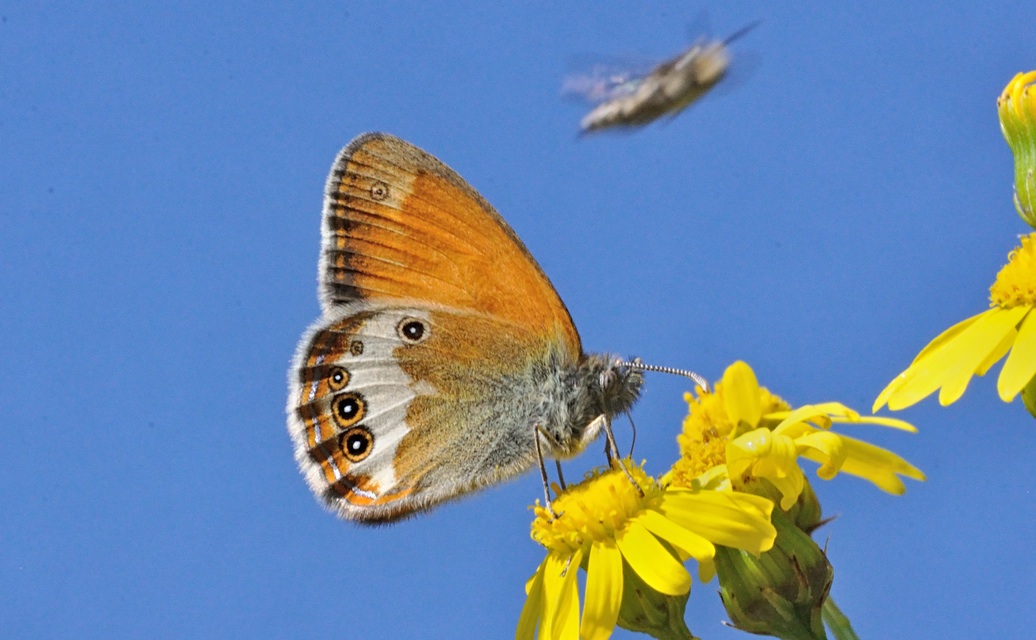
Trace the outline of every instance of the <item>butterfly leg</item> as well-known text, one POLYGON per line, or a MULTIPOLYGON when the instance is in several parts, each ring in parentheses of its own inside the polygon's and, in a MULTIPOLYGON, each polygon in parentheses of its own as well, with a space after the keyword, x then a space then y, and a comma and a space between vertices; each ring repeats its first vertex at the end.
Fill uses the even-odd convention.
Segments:
POLYGON ((618 448, 611 425, 610 419, 607 416, 603 415, 598 417, 595 421, 602 420, 606 438, 606 456, 611 464, 620 468, 626 476, 629 481, 638 491, 642 497, 644 494, 643 489, 637 484, 623 461, 618 454, 618 448))
POLYGON ((560 460, 561 459, 555 458, 555 462, 558 474, 559 484, 562 490, 565 490, 567 487, 566 483, 564 479, 560 460))
MULTIPOLYGON (((545 500, 545 506, 555 519, 561 515, 554 511, 550 495, 550 491, 549 478, 545 466, 540 440, 540 436, 551 438, 538 424, 535 427, 536 436, 534 439, 536 452, 544 490, 545 500)), ((558 461, 559 469, 560 474, 560 464, 558 461)))

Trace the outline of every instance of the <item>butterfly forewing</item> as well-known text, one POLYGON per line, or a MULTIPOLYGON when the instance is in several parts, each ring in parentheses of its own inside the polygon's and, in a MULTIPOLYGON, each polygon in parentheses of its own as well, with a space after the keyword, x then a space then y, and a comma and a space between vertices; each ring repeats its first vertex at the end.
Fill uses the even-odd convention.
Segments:
POLYGON ((492 207, 453 171, 433 157, 406 142, 384 134, 367 134, 356 139, 341 152, 329 176, 325 196, 325 217, 321 272, 322 299, 326 308, 358 299, 385 301, 417 301, 450 309, 469 310, 500 318, 542 334, 560 332, 573 351, 579 352, 579 336, 560 297, 519 239, 492 207))

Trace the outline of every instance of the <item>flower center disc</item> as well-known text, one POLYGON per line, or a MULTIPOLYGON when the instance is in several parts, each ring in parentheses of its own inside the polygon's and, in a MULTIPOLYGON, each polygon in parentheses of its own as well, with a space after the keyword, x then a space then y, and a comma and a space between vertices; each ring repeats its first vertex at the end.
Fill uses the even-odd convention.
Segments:
POLYGON ((531 537, 547 549, 565 554, 587 548, 595 541, 614 540, 616 532, 622 529, 627 521, 661 499, 663 493, 655 481, 643 471, 642 467, 631 463, 628 459, 623 462, 637 485, 634 486, 621 468, 597 469, 589 473, 583 481, 564 490, 552 504, 556 517, 547 509, 537 504, 535 508, 536 517, 532 524, 531 537))
POLYGON ((1021 237, 1021 246, 1012 250, 1008 257, 1008 263, 1000 270, 995 281, 990 290, 991 303, 1002 308, 1010 308, 1018 306, 1036 306, 1036 233, 1021 237))

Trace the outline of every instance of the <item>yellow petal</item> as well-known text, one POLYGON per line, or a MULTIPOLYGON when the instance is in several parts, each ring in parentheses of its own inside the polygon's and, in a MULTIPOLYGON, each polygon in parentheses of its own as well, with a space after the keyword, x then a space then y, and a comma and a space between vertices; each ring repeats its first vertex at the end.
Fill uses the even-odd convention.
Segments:
MULTIPOLYGON (((860 413, 849 408, 839 402, 823 402, 810 405, 805 405, 796 410, 800 410, 807 406, 812 407, 812 411, 831 416, 846 417, 851 419, 860 417, 860 413)), ((792 411, 775 411, 772 413, 767 413, 763 418, 782 421, 792 414, 792 411)))
POLYGON ((544 562, 542 573, 543 573, 543 610, 540 618, 537 638, 551 639, 554 637, 554 620, 556 616, 556 605, 560 597, 560 589, 566 558, 550 552, 544 562))
POLYGON ((975 370, 976 375, 980 376, 984 376, 993 365, 1007 355, 1016 336, 1016 332, 1008 332, 1001 341, 979 364, 975 370))
POLYGON ((898 410, 914 404, 930 394, 955 376, 965 375, 968 379, 985 356, 997 346, 1004 335, 1012 331, 1020 316, 1015 309, 1007 310, 994 308, 980 315, 977 320, 954 337, 910 366, 900 377, 900 384, 888 398, 889 409, 898 410))
POLYGON ((551 636, 555 640, 578 640, 579 620, 578 571, 583 555, 583 550, 578 550, 573 555, 570 562, 566 564, 563 577, 561 578, 560 589, 551 636))
POLYGON ((821 428, 829 428, 831 423, 831 418, 825 412, 815 405, 804 405, 789 412, 784 418, 774 429, 774 433, 784 434, 794 437, 801 432, 802 426, 809 422, 815 423, 821 428))
POLYGON ((709 469, 694 479, 691 488, 699 490, 711 490, 718 491, 731 489, 731 482, 728 469, 726 464, 720 464, 709 469))
POLYGON ((797 500, 803 486, 804 480, 797 463, 798 449, 794 438, 801 433, 809 433, 814 429, 802 422, 788 422, 795 417, 790 415, 779 427, 786 433, 780 433, 764 428, 760 428, 742 435, 729 443, 726 448, 727 467, 731 476, 736 482, 746 475, 758 478, 765 478, 775 485, 782 493, 782 509, 788 509, 797 500))
POLYGON ((686 529, 695 533, 715 544, 741 549, 757 554, 770 549, 777 532, 769 521, 774 505, 769 499, 750 494, 730 491, 702 491, 698 492, 676 489, 669 489, 658 507, 664 516, 686 529))
POLYGON ((998 391, 1001 398, 1004 402, 1011 402, 1015 397, 1036 373, 1036 313, 1029 313, 1023 321, 1020 327, 1012 349, 1003 367, 998 380, 998 391))
MULTIPOLYGON (((954 338, 980 318, 993 312, 996 309, 990 309, 957 323, 944 331, 924 347, 911 364, 912 366, 928 355, 935 351, 954 338)), ((909 368, 901 373, 888 384, 877 397, 872 407, 872 413, 875 413, 888 402, 889 398, 903 385, 909 368)))
POLYGON ((876 413, 880 409, 886 405, 890 396, 897 390, 902 383, 904 373, 900 373, 891 381, 887 385, 879 394, 872 405, 872 413, 876 413))
POLYGON ((526 584, 527 597, 521 612, 515 636, 516 640, 533 640, 540 620, 543 616, 543 610, 544 596, 543 592, 544 580, 544 570, 548 559, 544 559, 533 576, 526 584))
POLYGON ((779 476, 775 475, 761 475, 758 477, 765 477, 781 494, 781 500, 780 505, 782 510, 788 510, 795 504, 805 485, 805 479, 803 474, 796 463, 796 467, 789 472, 779 476))
POLYGON ((744 361, 737 361, 728 367, 724 373, 721 384, 724 404, 728 416, 735 425, 746 424, 752 427, 757 426, 762 415, 761 408, 760 391, 757 379, 752 369, 744 361))
MULTIPOLYGON (((828 423, 866 424, 876 424, 915 433, 917 429, 911 424, 905 421, 888 417, 874 416, 863 416, 858 412, 838 402, 827 402, 809 405, 816 411, 829 417, 828 423)), ((778 417, 782 420, 791 414, 791 412, 776 412, 763 418, 778 417)), ((822 428, 829 428, 830 424, 822 423, 818 425, 822 428)))
POLYGON ((605 540, 592 545, 587 570, 584 610, 580 630, 580 637, 586 640, 605 640, 610 637, 618 618, 623 591, 623 569, 622 556, 614 541, 605 540))
MULTIPOLYGON (((1027 311, 1023 306, 1012 309, 1003 310, 998 314, 992 314, 966 331, 955 341, 945 346, 941 352, 946 363, 941 365, 945 370, 943 376, 944 381, 939 396, 940 405, 946 406, 958 400, 964 392, 973 374, 982 368, 983 363, 999 350, 1001 355, 1007 351, 1000 348, 1007 337, 1016 333, 1015 328, 1027 311)), ((933 353, 933 359, 939 357, 933 353)))
MULTIPOLYGON (((552 640, 559 637, 559 619, 563 624, 569 612, 561 612, 565 580, 571 572, 565 572, 571 563, 571 556, 555 553, 549 553, 544 563, 543 570, 543 613, 540 618, 539 630, 537 637, 546 640, 552 640)), ((571 569, 578 570, 578 564, 571 569)), ((575 618, 578 620, 578 611, 575 618)))
POLYGON ((715 546, 706 539, 666 518, 661 512, 649 509, 637 516, 636 520, 657 537, 670 543, 683 557, 692 557, 696 559, 710 558, 715 555, 715 546))
MULTIPOLYGON (((766 428, 758 428, 738 436, 728 444, 727 463, 733 477, 741 474, 741 468, 735 471, 732 461, 747 457, 749 461, 769 455, 773 446, 773 432, 766 428), (732 459, 731 453, 735 454, 732 459)), ((739 464, 738 467, 744 466, 739 464)))
POLYGON ((829 431, 816 431, 797 440, 798 445, 814 449, 823 454, 824 459, 817 473, 819 477, 825 480, 831 480, 842 467, 848 454, 847 448, 843 446, 844 442, 843 437, 829 431))
POLYGON ((635 521, 630 521, 627 527, 617 533, 616 542, 623 556, 637 574, 654 590, 667 595, 682 595, 689 592, 691 579, 686 570, 647 529, 635 521))
POLYGON ((917 433, 917 428, 908 422, 890 417, 878 416, 865 416, 855 420, 844 419, 836 418, 831 421, 835 423, 846 424, 875 424, 889 427, 913 433, 917 433))
POLYGON ((852 420, 856 420, 860 418, 860 413, 848 407, 841 403, 835 402, 826 402, 824 403, 814 403, 813 406, 818 410, 832 417, 846 418, 852 420))
POLYGON ((699 561, 699 579, 702 583, 706 583, 712 580, 712 579, 716 574, 715 560, 710 559, 710 560, 699 561))
POLYGON ((991 309, 984 312, 968 318, 955 324, 941 333, 924 347, 913 360, 915 363, 933 351, 937 350, 943 345, 951 340, 984 315, 993 310, 991 309))
MULTIPOLYGON (((839 434, 835 434, 841 441, 839 445, 841 451, 839 455, 843 461, 839 470, 845 473, 866 479, 885 491, 900 496, 906 488, 898 476, 902 475, 917 480, 925 480, 925 475, 918 469, 899 456, 883 448, 839 434)), ((805 448, 802 452, 802 456, 825 465, 829 462, 828 452, 821 448, 823 441, 817 440, 812 443, 821 446, 805 448)))

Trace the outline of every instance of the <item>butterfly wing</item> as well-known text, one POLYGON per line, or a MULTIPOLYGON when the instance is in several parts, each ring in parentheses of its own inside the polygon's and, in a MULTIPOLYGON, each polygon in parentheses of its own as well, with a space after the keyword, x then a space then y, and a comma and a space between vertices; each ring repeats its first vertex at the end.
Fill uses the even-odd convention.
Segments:
POLYGON ((348 520, 383 521, 405 516, 472 489, 519 473, 534 462, 534 424, 544 381, 556 376, 556 369, 573 364, 582 354, 577 332, 557 292, 513 232, 487 202, 450 169, 414 146, 384 134, 369 134, 352 141, 339 156, 328 179, 320 273, 324 316, 300 342, 293 369, 288 405, 289 425, 299 463, 313 491, 348 520))
POLYGON ((422 307, 388 306, 363 302, 345 308, 339 317, 319 322, 299 347, 289 401, 289 429, 294 440, 296 457, 313 491, 344 518, 365 521, 385 521, 422 510, 458 494, 514 475, 528 468, 535 461, 533 425, 541 408, 535 400, 552 372, 529 365, 530 359, 561 362, 571 356, 557 351, 556 342, 534 338, 518 326, 491 318, 422 307))
POLYGON ((357 137, 340 153, 329 176, 325 193, 323 243, 320 268, 321 298, 325 309, 359 299, 375 301, 415 301, 447 308, 477 312, 527 327, 532 332, 542 334, 560 332, 567 345, 578 353, 580 345, 578 334, 567 310, 550 281, 511 228, 489 204, 453 170, 419 148, 387 134, 373 133, 357 137))
POLYGON ((634 92, 646 74, 632 71, 628 69, 603 65, 596 65, 587 72, 573 74, 566 77, 562 86, 562 96, 576 98, 591 104, 597 104, 630 95, 634 92))

